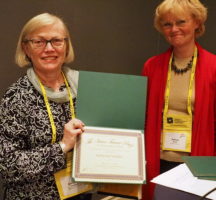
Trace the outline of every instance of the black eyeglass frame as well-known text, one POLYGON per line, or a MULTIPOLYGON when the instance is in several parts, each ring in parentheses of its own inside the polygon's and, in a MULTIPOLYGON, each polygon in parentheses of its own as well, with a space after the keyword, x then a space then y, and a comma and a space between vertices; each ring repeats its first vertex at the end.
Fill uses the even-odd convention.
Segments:
POLYGON ((21 42, 26 43, 31 42, 33 44, 34 41, 36 40, 40 40, 45 42, 45 45, 40 47, 35 47, 38 48, 45 48, 49 42, 51 44, 53 48, 57 48, 56 47, 58 48, 58 46, 53 45, 53 41, 57 40, 61 40, 68 41, 68 38, 53 38, 49 40, 42 38, 40 39, 26 39, 21 42))

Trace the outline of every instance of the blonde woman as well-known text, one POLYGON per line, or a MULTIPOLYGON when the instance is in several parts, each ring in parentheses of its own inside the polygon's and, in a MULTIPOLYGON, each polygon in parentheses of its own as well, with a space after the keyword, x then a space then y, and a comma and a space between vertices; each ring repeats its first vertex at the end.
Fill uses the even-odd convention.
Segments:
MULTIPOLYGON (((1 102, 0 108, 0 171, 2 175, 6 189, 5 195, 5 199, 40 199, 55 200, 60 199, 55 180, 54 174, 60 170, 66 168, 66 154, 73 149, 77 136, 83 132, 84 124, 79 120, 75 118, 74 109, 77 91, 78 77, 78 72, 67 67, 66 64, 73 61, 74 55, 70 37, 68 30, 63 20, 56 16, 48 13, 44 13, 36 16, 29 20, 22 29, 17 46, 16 57, 16 63, 21 67, 27 67, 27 74, 22 77, 8 88, 1 102)), ((88 196, 81 195, 71 199, 89 199, 88 196)))
MULTIPOLYGON (((148 77, 147 117, 145 133, 147 165, 147 177, 149 181, 156 176, 178 165, 183 162, 182 156, 214 156, 216 147, 215 141, 216 101, 216 56, 203 49, 195 40, 205 32, 205 23, 207 16, 207 8, 198 0, 165 0, 156 7, 154 23, 156 28, 164 37, 171 46, 166 52, 148 59, 144 66, 141 74, 148 77)), ((154 187, 153 185, 148 184, 144 189, 144 199, 152 199, 154 187), (145 193, 146 192, 152 197, 147 197, 145 193)))

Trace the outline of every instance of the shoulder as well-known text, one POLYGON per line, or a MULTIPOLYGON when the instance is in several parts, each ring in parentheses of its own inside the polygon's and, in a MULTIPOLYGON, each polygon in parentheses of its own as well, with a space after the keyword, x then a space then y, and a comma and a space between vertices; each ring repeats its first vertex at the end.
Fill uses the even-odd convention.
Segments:
POLYGON ((198 64, 199 68, 204 70, 205 72, 208 69, 209 72, 212 73, 216 74, 216 55, 210 52, 203 48, 199 45, 197 43, 198 53, 198 64))
POLYGON ((160 62, 165 59, 169 58, 172 52, 171 48, 170 48, 164 52, 154 56, 150 58, 146 61, 146 65, 147 63, 151 63, 156 62, 154 63, 160 62))
POLYGON ((33 93, 33 89, 32 85, 26 75, 20 78, 10 86, 7 89, 4 95, 3 95, 1 103, 4 103, 13 104, 20 101, 23 98, 21 97, 27 96, 28 93, 33 93))
POLYGON ((200 58, 205 61, 214 61, 215 63, 216 59, 216 55, 208 51, 198 44, 197 43, 198 53, 200 58))
POLYGON ((165 65, 166 67, 169 61, 170 56, 172 52, 171 48, 168 49, 168 50, 160 54, 154 56, 148 59, 144 64, 142 72, 142 75, 146 75, 152 71, 157 70, 158 70, 158 68, 162 69, 165 65))
POLYGON ((6 94, 6 96, 10 94, 16 93, 22 91, 27 88, 29 87, 30 83, 26 75, 22 77, 18 79, 18 80, 8 87, 6 91, 4 97, 6 94))

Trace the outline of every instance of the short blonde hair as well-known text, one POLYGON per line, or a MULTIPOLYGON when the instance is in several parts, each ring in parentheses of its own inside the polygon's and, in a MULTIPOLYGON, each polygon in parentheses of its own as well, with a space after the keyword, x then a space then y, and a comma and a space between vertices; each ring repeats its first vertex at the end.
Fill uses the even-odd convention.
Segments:
POLYGON ((162 32, 161 21, 164 15, 168 13, 170 13, 177 16, 188 12, 194 19, 195 20, 199 23, 199 27, 196 29, 195 33, 195 37, 197 38, 204 34, 205 30, 205 26, 204 24, 207 18, 207 8, 198 0, 164 0, 163 2, 158 5, 155 11, 154 24, 155 28, 160 32, 162 32))
POLYGON ((42 27, 47 25, 51 25, 56 23, 59 22, 63 25, 66 36, 69 39, 65 41, 67 45, 66 52, 67 50, 66 55, 64 63, 69 63, 73 61, 74 59, 74 53, 71 40, 70 37, 69 31, 66 25, 63 20, 55 15, 47 13, 42 13, 30 19, 24 26, 20 34, 18 41, 15 57, 15 61, 18 66, 22 67, 29 66, 31 63, 24 51, 23 46, 22 48, 23 42, 29 34, 30 34, 34 31, 42 27))

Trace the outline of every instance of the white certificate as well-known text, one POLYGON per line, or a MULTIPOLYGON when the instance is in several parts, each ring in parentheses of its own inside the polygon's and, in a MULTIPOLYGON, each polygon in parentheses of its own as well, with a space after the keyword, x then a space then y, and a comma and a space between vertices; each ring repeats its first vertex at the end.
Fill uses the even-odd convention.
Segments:
POLYGON ((138 130, 120 129, 106 128, 90 127, 86 127, 85 132, 81 135, 76 144, 74 150, 73 165, 72 176, 75 181, 88 182, 122 183, 126 183, 143 184, 146 178, 145 173, 145 162, 144 143, 144 139, 142 131, 138 130))

